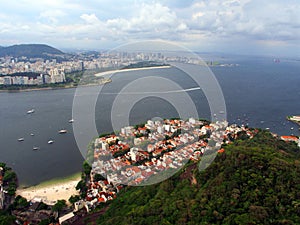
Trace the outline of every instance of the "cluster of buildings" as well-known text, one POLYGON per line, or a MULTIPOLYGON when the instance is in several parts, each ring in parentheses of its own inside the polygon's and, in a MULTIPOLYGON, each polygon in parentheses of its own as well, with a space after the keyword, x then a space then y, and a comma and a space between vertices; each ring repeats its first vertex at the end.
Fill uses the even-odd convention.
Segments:
POLYGON ((82 209, 85 208, 87 212, 89 212, 97 206, 98 204, 107 202, 108 201, 112 200, 116 197, 117 193, 124 187, 121 185, 114 185, 110 183, 105 179, 106 180, 99 180, 97 181, 93 179, 93 173, 91 173, 90 181, 89 181, 87 194, 85 198, 78 201, 74 203, 74 212, 77 212, 82 209))
POLYGON ((144 126, 137 127, 129 126, 122 128, 118 135, 109 135, 95 140, 94 161, 92 165, 92 172, 98 174, 105 174, 109 183, 116 185, 120 184, 137 185, 147 181, 152 175, 158 175, 162 172, 170 170, 176 170, 180 168, 189 160, 196 160, 208 150, 215 152, 219 150, 224 142, 230 142, 228 135, 232 138, 235 138, 239 132, 245 132, 249 137, 253 137, 254 133, 247 128, 233 125, 229 126, 226 121, 209 123, 191 118, 186 121, 177 119, 171 120, 156 121, 148 120, 144 126))
POLYGON ((62 83, 66 81, 65 74, 62 70, 58 70, 57 68, 49 70, 45 75, 44 73, 36 74, 32 76, 23 74, 21 73, 17 75, 16 74, 0 76, 0 85, 7 85, 5 86, 14 85, 37 85, 48 84, 52 83, 53 84, 58 83, 62 83))
POLYGON ((32 61, 24 57, 16 58, 8 57, 0 58, 0 85, 37 85, 55 83, 62 83, 66 81, 65 75, 66 71, 62 63, 57 63, 55 59, 51 61, 47 60, 39 59, 34 59, 37 61, 32 61))
POLYGON ((165 56, 161 53, 123 52, 100 52, 98 53, 79 53, 63 58, 59 62, 55 59, 49 60, 38 58, 28 58, 24 56, 16 58, 8 56, 4 57, 0 57, 0 85, 36 85, 52 83, 61 83, 66 81, 65 74, 85 70, 97 70, 99 71, 109 69, 120 68, 132 64, 143 61, 167 62, 173 61, 197 64, 203 63, 200 59, 196 58, 178 57, 170 57, 165 56), (29 76, 25 73, 34 73, 36 76, 29 76))
MULTIPOLYGON (((142 184, 155 176, 159 176, 161 172, 180 169, 189 160, 198 161, 205 152, 220 153, 226 151, 221 147, 224 143, 228 144, 245 134, 246 138, 252 138, 258 133, 258 129, 250 129, 245 126, 239 126, 235 124, 228 125, 227 121, 219 121, 211 123, 199 120, 190 117, 187 121, 176 119, 156 121, 148 120, 146 124, 137 126, 127 126, 122 128, 118 134, 113 134, 98 138, 94 141, 94 160, 88 184, 87 196, 74 204, 74 211, 71 216, 75 213, 85 208, 87 212, 94 208, 98 205, 116 198, 117 193, 123 188, 123 185, 137 185, 142 184), (94 180, 96 174, 101 174, 105 180, 94 180)), ((290 136, 282 136, 281 140, 300 142, 298 137, 290 136)))

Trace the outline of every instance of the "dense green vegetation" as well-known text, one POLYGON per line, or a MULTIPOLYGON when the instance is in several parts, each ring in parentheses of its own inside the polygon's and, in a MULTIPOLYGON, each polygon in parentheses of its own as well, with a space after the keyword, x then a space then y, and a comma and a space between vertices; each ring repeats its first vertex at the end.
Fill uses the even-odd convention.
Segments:
POLYGON ((51 59, 55 58, 59 59, 65 57, 65 53, 57 49, 47 45, 41 44, 22 44, 18 45, 14 45, 0 48, 0 57, 10 56, 15 57, 21 57, 25 56, 29 58, 36 58, 51 59))
POLYGON ((14 222, 15 217, 10 214, 10 210, 12 209, 14 205, 9 206, 15 195, 16 190, 17 186, 17 177, 14 171, 4 163, 0 162, 0 180, 1 180, 0 184, 5 192, 4 197, 3 201, 4 205, 2 211, 0 208, 0 225, 12 224, 13 220, 14 222))
POLYGON ((17 178, 16 173, 12 170, 13 169, 9 167, 4 163, 0 163, 0 168, 2 168, 1 172, 0 170, 0 175, 3 175, 3 186, 6 191, 7 191, 8 195, 13 196, 15 195, 15 193, 17 186, 17 178))
POLYGON ((149 67, 164 66, 169 66, 169 64, 160 63, 152 61, 142 61, 140 62, 134 63, 129 65, 122 68, 120 69, 129 69, 140 68, 149 67))
POLYGON ((253 139, 236 141, 232 144, 225 146, 225 152, 219 154, 214 161, 206 170, 199 172, 195 163, 190 163, 172 178, 155 185, 140 187, 128 187, 122 190, 116 199, 112 201, 107 212, 98 219, 97 224, 227 224, 300 224, 300 159, 300 151, 295 143, 286 143, 273 137, 269 132, 261 131, 253 139))
POLYGON ((35 78, 36 79, 39 75, 40 77, 40 73, 32 72, 14 72, 16 73, 8 74, 9 75, 0 74, 0 76, 12 76, 10 77, 19 76, 26 76, 31 78, 35 78))
POLYGON ((52 212, 53 211, 59 212, 62 211, 63 208, 66 207, 66 201, 64 200, 58 200, 52 208, 52 212))
POLYGON ((11 216, 8 212, 1 210, 0 211, 0 225, 8 225, 13 224, 14 220, 15 220, 14 216, 11 216))

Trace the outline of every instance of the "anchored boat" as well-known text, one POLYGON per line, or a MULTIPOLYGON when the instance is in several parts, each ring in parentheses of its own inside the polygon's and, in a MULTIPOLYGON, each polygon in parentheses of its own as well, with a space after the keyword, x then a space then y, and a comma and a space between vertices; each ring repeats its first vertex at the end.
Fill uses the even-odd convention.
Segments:
POLYGON ((65 129, 63 129, 59 131, 59 134, 62 134, 67 133, 67 130, 65 129))

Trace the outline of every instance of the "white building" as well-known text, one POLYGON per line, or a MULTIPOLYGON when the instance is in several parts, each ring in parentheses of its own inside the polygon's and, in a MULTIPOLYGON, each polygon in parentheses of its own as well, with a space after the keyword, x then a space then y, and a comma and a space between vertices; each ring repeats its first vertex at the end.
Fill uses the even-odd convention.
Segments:
POLYGON ((60 83, 65 82, 66 78, 65 80, 65 74, 63 70, 61 69, 54 68, 49 70, 49 74, 51 79, 51 83, 60 83))

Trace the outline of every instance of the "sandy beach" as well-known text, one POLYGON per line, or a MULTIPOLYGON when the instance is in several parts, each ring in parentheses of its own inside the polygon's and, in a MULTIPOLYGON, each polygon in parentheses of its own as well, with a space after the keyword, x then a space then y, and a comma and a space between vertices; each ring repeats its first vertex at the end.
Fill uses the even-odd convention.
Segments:
POLYGON ((16 195, 20 195, 25 198, 29 201, 36 201, 40 199, 45 203, 51 205, 55 204, 57 200, 61 200, 63 199, 67 201, 68 203, 68 199, 73 195, 77 195, 79 193, 78 192, 75 188, 78 183, 80 180, 80 174, 77 175, 63 180, 52 181, 44 183, 42 183, 38 185, 26 188, 21 188, 17 189, 16 195))
POLYGON ((134 71, 148 70, 157 69, 164 69, 171 68, 171 66, 155 66, 151 67, 147 67, 137 68, 123 69, 117 70, 113 70, 102 72, 95 74, 95 76, 99 77, 107 75, 112 75, 110 74, 118 73, 134 71))

